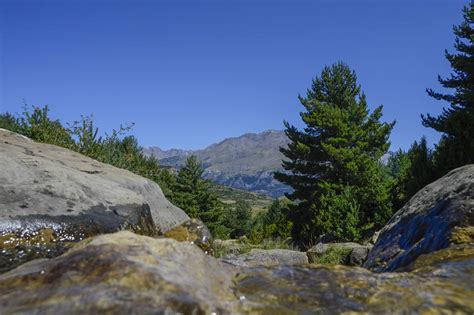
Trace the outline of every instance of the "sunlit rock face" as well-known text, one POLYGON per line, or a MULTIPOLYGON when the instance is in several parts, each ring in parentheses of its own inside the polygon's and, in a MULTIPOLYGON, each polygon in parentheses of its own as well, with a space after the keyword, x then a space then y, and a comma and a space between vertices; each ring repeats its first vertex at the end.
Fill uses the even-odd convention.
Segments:
POLYGON ((355 312, 390 313, 445 313, 449 312, 474 313, 474 249, 466 245, 451 248, 421 257, 419 264, 411 266, 410 272, 386 273, 374 273, 358 267, 310 265, 245 268, 229 265, 206 254, 194 245, 169 239, 156 239, 124 231, 116 233, 98 236, 80 243, 61 256, 51 259, 34 260, 0 276, 0 313, 99 314, 172 314, 176 313, 191 314, 299 314, 355 312))
POLYGON ((151 236, 159 234, 189 219, 184 212, 167 201, 158 184, 124 170, 102 163, 61 147, 35 142, 25 137, 0 128, 0 272, 10 269, 17 265, 33 258, 57 256, 74 243, 90 236, 127 229, 137 233, 151 236))
POLYGON ((454 244, 474 244, 474 165, 468 165, 452 171, 445 176, 420 190, 408 203, 394 215, 385 227, 381 230, 377 241, 370 253, 364 266, 375 271, 393 271, 407 266, 421 255, 449 247, 454 244))

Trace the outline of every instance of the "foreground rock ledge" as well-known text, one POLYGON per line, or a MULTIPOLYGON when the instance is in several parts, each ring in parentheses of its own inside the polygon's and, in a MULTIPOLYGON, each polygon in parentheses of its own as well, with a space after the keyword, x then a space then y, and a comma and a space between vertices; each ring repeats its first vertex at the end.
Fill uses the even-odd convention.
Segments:
POLYGON ((161 313, 208 314, 214 312, 219 314, 238 313, 271 314, 329 313, 354 312, 396 312, 457 311, 467 313, 474 313, 474 251, 473 247, 450 248, 448 253, 438 252, 427 257, 409 273, 394 273, 376 274, 361 268, 340 266, 282 266, 271 268, 241 268, 224 263, 206 254, 196 246, 169 239, 156 239, 124 231, 100 236, 81 242, 60 257, 32 261, 0 276, 0 314, 23 313, 84 314, 154 314, 161 313))

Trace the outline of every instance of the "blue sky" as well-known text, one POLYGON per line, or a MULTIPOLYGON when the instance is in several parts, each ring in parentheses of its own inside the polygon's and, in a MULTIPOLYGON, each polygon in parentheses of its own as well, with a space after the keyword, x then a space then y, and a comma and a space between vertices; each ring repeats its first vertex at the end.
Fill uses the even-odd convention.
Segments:
POLYGON ((446 104, 430 99, 425 92, 426 87, 438 88, 437 75, 447 76, 451 70, 444 56, 444 48, 452 49, 454 41, 452 26, 462 20, 461 9, 468 1, 447 0, 325 1, 258 1, 44 1, 0 0, 0 112, 20 112, 24 101, 33 105, 49 104, 53 117, 69 123, 84 114, 92 114, 103 132, 118 127, 121 123, 132 122, 136 124, 132 132, 144 146, 157 145, 164 148, 200 148, 227 137, 270 129, 282 129, 284 119, 300 127, 298 94, 303 94, 324 66, 340 60, 346 62, 356 71, 371 108, 384 104, 384 120, 398 120, 391 137, 392 149, 405 148, 425 134, 431 144, 440 136, 420 124, 420 113, 439 113, 446 104))

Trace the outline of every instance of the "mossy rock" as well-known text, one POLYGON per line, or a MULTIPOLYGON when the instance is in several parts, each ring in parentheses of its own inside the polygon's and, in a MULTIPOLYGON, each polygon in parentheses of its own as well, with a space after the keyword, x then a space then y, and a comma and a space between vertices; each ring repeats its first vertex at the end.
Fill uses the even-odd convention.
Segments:
POLYGON ((203 222, 197 219, 192 219, 183 223, 164 233, 165 238, 171 238, 181 242, 189 242, 196 245, 200 248, 206 253, 212 253, 212 245, 213 239, 211 234, 209 230, 203 222))

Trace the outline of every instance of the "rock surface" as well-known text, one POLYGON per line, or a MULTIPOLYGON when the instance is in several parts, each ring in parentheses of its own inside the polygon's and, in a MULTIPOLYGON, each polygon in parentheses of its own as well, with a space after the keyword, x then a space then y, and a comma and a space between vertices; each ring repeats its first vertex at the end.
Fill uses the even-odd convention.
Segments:
POLYGON ((371 247, 370 245, 362 245, 357 243, 351 242, 347 242, 343 243, 319 243, 312 247, 306 252, 310 262, 316 262, 318 258, 326 254, 331 250, 335 250, 345 257, 343 257, 344 264, 361 265, 366 258, 371 247))
POLYGON ((0 276, 0 313, 81 314, 212 314, 301 314, 358 312, 381 313, 474 313, 474 248, 464 246, 449 249, 421 257, 419 266, 413 266, 410 273, 373 273, 362 268, 342 266, 291 266, 243 268, 226 264, 204 253, 194 245, 169 239, 156 239, 124 231, 116 233, 98 236, 80 243, 60 257, 32 261, 0 276))
POLYGON ((370 253, 364 266, 375 271, 393 271, 407 266, 421 255, 446 248, 455 243, 474 243, 474 233, 471 229, 474 225, 474 165, 468 165, 452 171, 442 178, 420 190, 405 206, 396 213, 381 231, 377 241, 370 253))
POLYGON ((210 253, 212 245, 213 239, 211 234, 209 230, 203 222, 197 219, 192 219, 179 225, 168 231, 164 235, 165 237, 174 239, 181 242, 189 242, 196 245, 202 249, 206 253, 210 253))
POLYGON ((349 256, 348 260, 348 264, 352 266, 362 266, 363 264, 367 259, 371 247, 367 246, 362 246, 364 247, 357 247, 353 248, 349 256))
POLYGON ((172 167, 181 167, 189 155, 195 155, 202 164, 205 170, 203 175, 207 179, 219 184, 234 188, 261 193, 277 198, 282 196, 286 193, 291 192, 291 188, 274 179, 273 172, 282 170, 281 162, 284 157, 278 148, 286 146, 290 142, 283 131, 269 130, 259 133, 250 133, 235 137, 225 139, 218 143, 213 144, 204 149, 192 151, 175 149, 163 150, 157 147, 148 148, 143 151, 147 154, 154 155, 159 159, 160 164, 172 167))
POLYGON ((262 266, 266 267, 275 266, 280 266, 299 265, 308 264, 308 259, 307 255, 303 252, 281 249, 263 250, 265 249, 253 249, 248 253, 239 255, 231 258, 226 258, 222 261, 238 266, 245 267, 251 267, 262 266))
POLYGON ((127 171, 104 164, 75 152, 56 146, 36 142, 15 133, 0 128, 0 272, 24 261, 36 257, 50 257, 60 253, 73 242, 98 234, 115 232, 124 229, 129 229, 141 234, 152 235, 165 231, 189 219, 184 212, 167 201, 158 184, 127 171))

